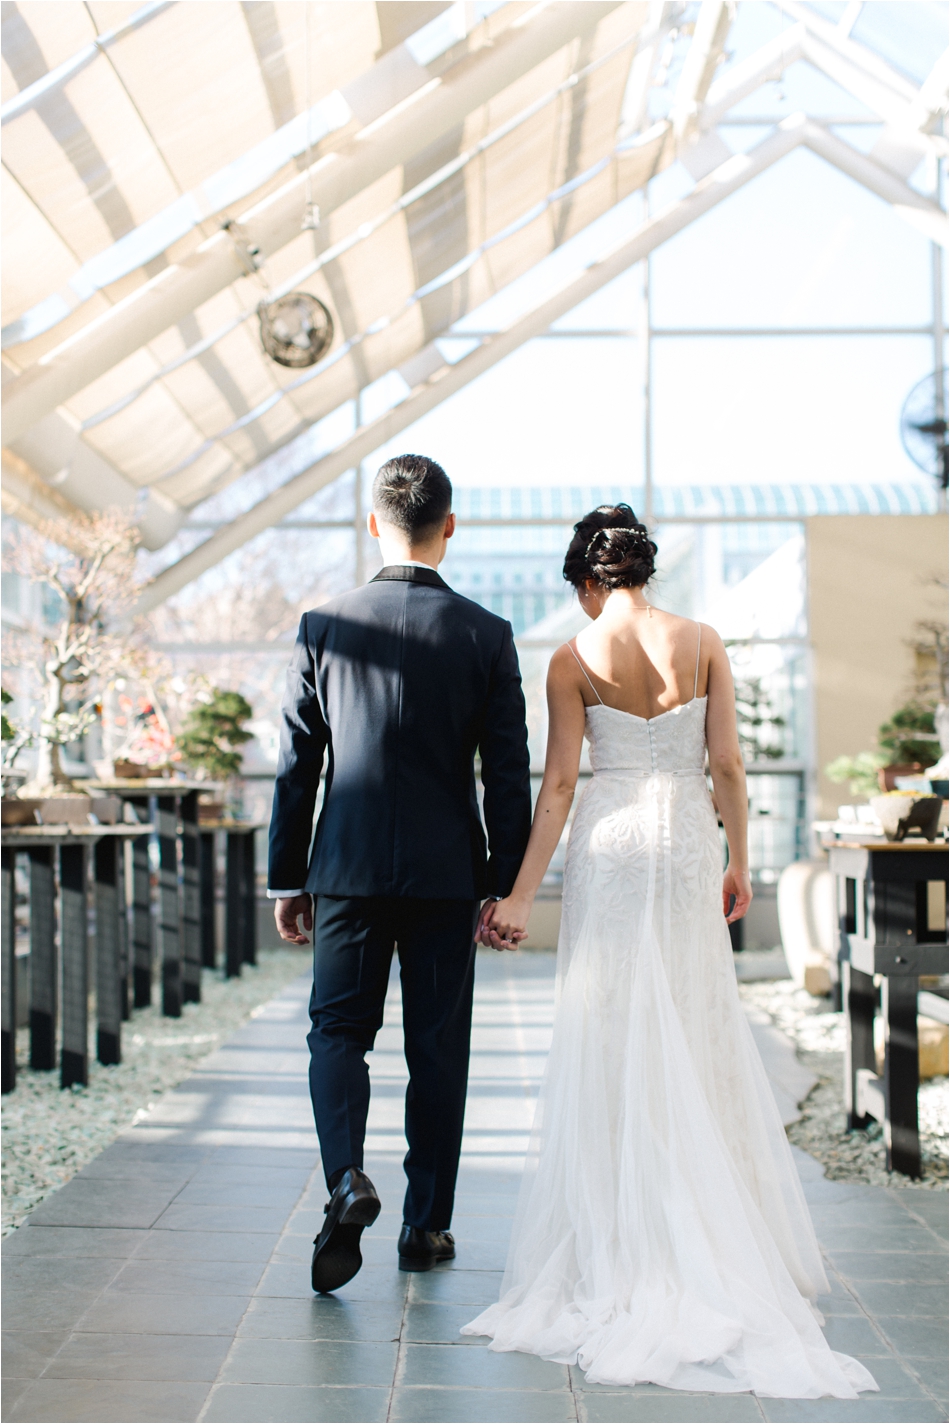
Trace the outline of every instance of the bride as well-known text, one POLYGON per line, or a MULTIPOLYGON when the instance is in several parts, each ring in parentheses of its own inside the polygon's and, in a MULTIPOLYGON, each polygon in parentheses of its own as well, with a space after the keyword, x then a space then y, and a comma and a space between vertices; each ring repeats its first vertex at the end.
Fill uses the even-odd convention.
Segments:
POLYGON ((519 1350, 582 1367, 591 1382, 628 1385, 647 1381, 676 1389, 798 1398, 849 1397, 878 1386, 860 1362, 828 1348, 813 1301, 829 1288, 788 1142, 738 996, 727 924, 745 915, 752 897, 747 855, 747 799, 729 660, 713 630, 653 608, 644 596, 657 549, 629 506, 600 506, 577 525, 563 568, 593 624, 553 656, 548 679, 549 735, 545 772, 526 855, 512 893, 497 904, 482 942, 510 949, 524 938, 528 914, 572 805, 583 736, 589 739, 593 776, 574 815, 565 867, 554 1032, 500 1299, 461 1332, 492 1337, 493 1351, 519 1350), (705 750, 730 852, 724 875, 717 824, 704 774, 705 750))

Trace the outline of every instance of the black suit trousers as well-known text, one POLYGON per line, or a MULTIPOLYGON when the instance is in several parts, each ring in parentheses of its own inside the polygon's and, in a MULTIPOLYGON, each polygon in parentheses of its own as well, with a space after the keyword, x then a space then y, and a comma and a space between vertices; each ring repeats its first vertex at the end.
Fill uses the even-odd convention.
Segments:
POLYGON ((393 950, 399 952, 405 1051, 410 1078, 406 1096, 405 1129, 409 1149, 404 1163, 408 1184, 404 1208, 404 1222, 428 1231, 450 1227, 462 1134, 468 1071, 475 959, 474 932, 479 902, 470 900, 397 897, 317 897, 314 907, 314 982, 310 1007, 310 1089, 326 1179, 350 1165, 362 1167, 370 1088, 366 1056, 382 1023, 393 950))

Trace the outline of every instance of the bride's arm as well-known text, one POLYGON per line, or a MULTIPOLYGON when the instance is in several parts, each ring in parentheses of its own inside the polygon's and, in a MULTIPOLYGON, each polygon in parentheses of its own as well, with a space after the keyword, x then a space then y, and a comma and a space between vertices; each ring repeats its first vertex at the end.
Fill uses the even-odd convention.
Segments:
POLYGON ((726 835, 729 851, 729 862, 723 878, 723 909, 730 923, 743 917, 748 910, 752 897, 748 852, 748 797, 744 765, 738 738, 733 677, 727 653, 720 637, 704 625, 703 632, 704 643, 712 648, 708 669, 706 734, 710 766, 716 802, 726 835), (731 895, 736 898, 730 914, 729 905, 731 895))
POLYGON ((544 775, 535 811, 527 848, 511 894, 496 904, 482 936, 482 943, 498 948, 514 948, 525 935, 525 929, 532 904, 561 836, 572 802, 576 785, 585 725, 584 701, 578 686, 576 667, 568 650, 564 647, 555 653, 550 663, 547 681, 549 724, 544 775))

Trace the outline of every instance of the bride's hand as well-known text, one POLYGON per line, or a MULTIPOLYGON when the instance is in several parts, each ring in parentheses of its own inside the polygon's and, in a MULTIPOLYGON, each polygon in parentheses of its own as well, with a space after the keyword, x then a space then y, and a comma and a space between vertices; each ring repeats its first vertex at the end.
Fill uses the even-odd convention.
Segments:
POLYGON ((515 950, 527 937, 526 926, 531 907, 532 900, 522 900, 509 896, 493 904, 488 915, 483 919, 480 940, 485 947, 492 947, 498 950, 515 950))
POLYGON ((731 864, 724 872, 722 892, 723 902, 723 911, 728 924, 738 921, 747 913, 753 897, 749 871, 736 870, 731 864), (735 902, 730 914, 730 900, 734 896, 735 902))

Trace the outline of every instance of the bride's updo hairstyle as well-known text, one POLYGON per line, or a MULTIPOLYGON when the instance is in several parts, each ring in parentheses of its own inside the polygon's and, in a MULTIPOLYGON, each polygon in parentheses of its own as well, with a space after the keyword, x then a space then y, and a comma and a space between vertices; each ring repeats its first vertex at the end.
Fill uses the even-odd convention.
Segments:
POLYGON ((563 577, 577 589, 592 579, 607 589, 644 586, 654 574, 657 546, 648 536, 646 527, 639 521, 628 504, 598 506, 574 526, 574 534, 566 554, 563 570, 563 577))

